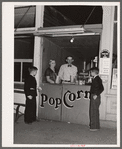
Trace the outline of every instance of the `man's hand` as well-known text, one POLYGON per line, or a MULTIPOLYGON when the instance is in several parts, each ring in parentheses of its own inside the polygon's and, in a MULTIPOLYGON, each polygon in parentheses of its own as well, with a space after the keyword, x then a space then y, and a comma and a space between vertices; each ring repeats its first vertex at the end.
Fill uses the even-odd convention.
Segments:
POLYGON ((96 100, 97 96, 98 95, 93 95, 93 99, 96 100))
POLYGON ((27 96, 31 101, 32 97, 31 95, 30 95, 28 96, 27 96))
POLYGON ((39 92, 40 91, 43 89, 40 87, 37 88, 39 92))

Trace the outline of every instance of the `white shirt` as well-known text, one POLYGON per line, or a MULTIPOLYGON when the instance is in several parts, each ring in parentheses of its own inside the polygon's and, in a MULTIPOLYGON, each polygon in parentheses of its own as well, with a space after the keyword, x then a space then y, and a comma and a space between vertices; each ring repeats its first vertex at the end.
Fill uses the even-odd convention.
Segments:
POLYGON ((72 67, 68 67, 68 64, 65 64, 61 66, 59 71, 58 76, 63 80, 71 81, 70 80, 71 77, 75 77, 77 74, 77 67, 73 65, 70 66, 72 67))

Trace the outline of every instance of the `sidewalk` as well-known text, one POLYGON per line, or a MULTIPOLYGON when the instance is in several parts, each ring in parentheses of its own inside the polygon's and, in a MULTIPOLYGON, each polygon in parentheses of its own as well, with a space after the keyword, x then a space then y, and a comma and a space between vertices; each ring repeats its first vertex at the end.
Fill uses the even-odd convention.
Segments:
POLYGON ((106 144, 115 145, 117 144, 117 134, 116 129, 102 128, 98 131, 94 132, 89 131, 89 127, 84 125, 74 124, 62 122, 52 121, 40 120, 39 122, 35 122, 30 125, 25 124, 23 120, 23 116, 19 118, 18 123, 15 123, 14 126, 14 144, 93 144, 98 145, 96 144, 102 145, 100 144, 108 145, 106 144))

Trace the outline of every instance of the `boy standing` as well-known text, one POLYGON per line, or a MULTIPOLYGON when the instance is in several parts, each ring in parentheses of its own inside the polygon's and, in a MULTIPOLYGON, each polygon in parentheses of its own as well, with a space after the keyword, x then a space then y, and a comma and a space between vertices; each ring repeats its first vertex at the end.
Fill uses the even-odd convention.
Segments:
POLYGON ((25 80, 24 89, 25 94, 26 98, 26 104, 24 117, 24 121, 26 124, 30 124, 35 121, 36 121, 36 104, 37 88, 37 83, 35 77, 37 73, 37 69, 38 70, 36 67, 32 66, 29 68, 29 73, 30 73, 29 77, 25 80))
POLYGON ((93 81, 91 85, 90 94, 90 105, 89 109, 90 123, 90 131, 98 131, 96 130, 100 129, 99 114, 99 107, 101 102, 101 98, 100 94, 102 93, 104 89, 101 78, 98 76, 99 72, 99 69, 97 67, 93 67, 91 70, 91 74, 93 77, 93 81))

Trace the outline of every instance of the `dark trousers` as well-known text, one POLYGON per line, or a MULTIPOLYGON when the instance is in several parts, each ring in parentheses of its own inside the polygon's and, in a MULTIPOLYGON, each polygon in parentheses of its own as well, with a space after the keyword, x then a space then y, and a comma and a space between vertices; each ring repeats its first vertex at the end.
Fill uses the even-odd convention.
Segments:
POLYGON ((36 121, 36 97, 33 97, 31 100, 26 97, 26 104, 24 118, 24 122, 27 123, 33 123, 31 122, 36 121))
POLYGON ((90 100, 89 115, 90 119, 90 123, 89 126, 90 124, 90 129, 100 129, 99 114, 99 108, 101 101, 101 97, 100 96, 96 97, 98 98, 94 100, 93 98, 93 94, 91 94, 90 100))

